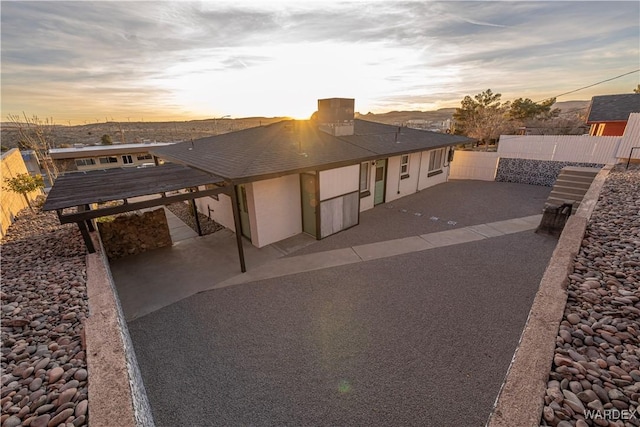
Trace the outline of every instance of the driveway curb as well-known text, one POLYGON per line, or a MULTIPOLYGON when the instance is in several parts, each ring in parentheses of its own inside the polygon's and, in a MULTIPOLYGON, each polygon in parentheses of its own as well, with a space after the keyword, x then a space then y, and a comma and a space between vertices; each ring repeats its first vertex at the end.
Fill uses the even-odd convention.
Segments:
POLYGON ((487 427, 539 426, 542 413, 543 401, 555 348, 555 342, 567 299, 566 289, 568 284, 568 277, 573 267, 574 258, 578 253, 590 217, 594 209, 605 181, 613 165, 606 165, 596 176, 575 215, 569 218, 542 279, 519 343, 487 424, 487 427))

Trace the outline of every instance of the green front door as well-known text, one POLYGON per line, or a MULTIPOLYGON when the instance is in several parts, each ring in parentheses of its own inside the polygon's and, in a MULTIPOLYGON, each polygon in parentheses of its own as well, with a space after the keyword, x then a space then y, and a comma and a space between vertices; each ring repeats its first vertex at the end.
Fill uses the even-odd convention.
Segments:
POLYGON ((302 218, 303 232, 317 238, 316 227, 316 210, 318 204, 316 190, 316 175, 304 173, 300 175, 301 196, 302 208, 302 218))
POLYGON ((240 215, 241 229, 241 234, 251 240, 251 234, 249 217, 247 199, 246 188, 244 184, 237 185, 237 195, 240 215))
POLYGON ((375 177, 374 196, 374 205, 384 203, 385 183, 386 173, 386 166, 387 160, 385 159, 383 160, 377 160, 376 163, 375 177))

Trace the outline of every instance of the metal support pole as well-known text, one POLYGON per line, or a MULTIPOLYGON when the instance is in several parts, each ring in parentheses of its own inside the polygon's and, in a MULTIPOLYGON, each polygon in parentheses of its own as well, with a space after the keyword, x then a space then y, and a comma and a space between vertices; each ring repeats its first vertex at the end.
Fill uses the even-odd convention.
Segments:
POLYGON ((199 219, 197 208, 195 201, 195 199, 191 199, 190 202, 193 210, 195 222, 197 230, 199 236, 203 235, 199 219))
POLYGON ((636 146, 638 147, 631 147, 629 157, 626 165, 625 170, 628 170, 628 168, 630 164, 631 159, 633 155, 633 151, 636 149, 640 149, 640 146, 636 146))
POLYGON ((246 272, 246 269, 243 249, 242 242, 240 214, 238 203, 238 199, 234 185, 229 185, 230 190, 229 194, 231 198, 233 211, 235 231, 237 243, 238 251, 239 258, 241 267, 241 272, 246 272))
POLYGON ((77 224, 79 228, 86 246, 89 253, 95 253, 96 251, 94 246, 85 221, 78 221, 77 224))

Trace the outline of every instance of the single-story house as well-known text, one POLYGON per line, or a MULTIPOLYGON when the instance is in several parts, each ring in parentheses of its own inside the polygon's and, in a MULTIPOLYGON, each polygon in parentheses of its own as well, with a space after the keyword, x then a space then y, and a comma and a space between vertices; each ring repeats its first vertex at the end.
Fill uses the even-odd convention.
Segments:
POLYGON ((586 124, 590 126, 589 136, 622 136, 624 132, 630 114, 640 112, 640 93, 631 93, 629 94, 621 94, 598 96, 592 97, 591 103, 588 111, 586 124))
MULTIPOLYGON (((465 137, 389 125, 354 119, 354 99, 332 98, 318 101, 318 111, 311 120, 287 120, 268 125, 152 149, 152 155, 216 175, 235 188, 240 212, 241 233, 258 248, 304 232, 319 239, 359 224, 359 212, 447 181, 454 145, 472 142, 465 137)), ((232 199, 225 194, 197 199, 198 210, 235 232, 232 199)))
POLYGON ((77 146, 65 148, 54 148, 49 150, 50 157, 61 173, 127 167, 138 167, 156 164, 157 160, 148 152, 153 148, 160 147, 173 144, 171 143, 132 143, 130 144, 94 145, 96 146, 79 144, 77 146))

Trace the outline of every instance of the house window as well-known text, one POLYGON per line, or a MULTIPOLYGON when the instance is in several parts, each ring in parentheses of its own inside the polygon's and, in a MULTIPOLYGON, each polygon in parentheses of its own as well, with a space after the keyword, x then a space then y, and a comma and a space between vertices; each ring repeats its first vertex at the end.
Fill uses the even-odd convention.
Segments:
POLYGON ((410 155, 406 154, 401 156, 400 173, 400 179, 404 179, 409 177, 409 156, 410 155))
POLYGON ((75 162, 76 166, 87 166, 94 165, 96 164, 94 159, 92 158, 85 158, 83 159, 76 159, 75 162))
POLYGON ((428 173, 428 177, 436 175, 442 173, 443 161, 444 159, 445 149, 436 149, 438 150, 431 151, 430 154, 428 173))
POLYGON ((370 162, 362 162, 360 170, 360 193, 361 197, 365 197, 370 195, 369 183, 370 169, 370 162))
POLYGON ((118 162, 117 157, 102 157, 100 158, 99 159, 99 163, 102 164, 116 163, 118 162))
POLYGON ((140 154, 138 155, 137 156, 137 160, 141 161, 146 160, 150 160, 152 159, 152 155, 150 154, 140 154))
POLYGON ((124 164, 132 164, 133 162, 132 156, 130 155, 122 155, 122 159, 124 164))

